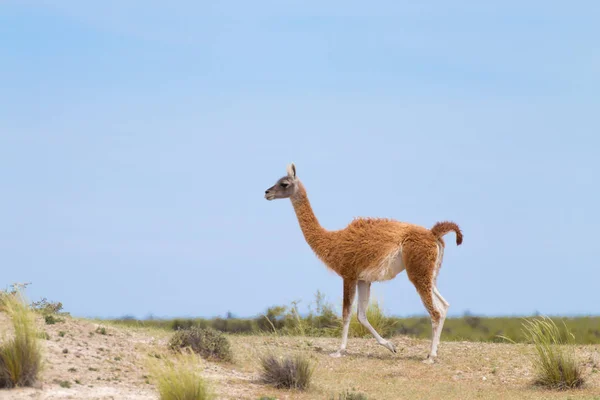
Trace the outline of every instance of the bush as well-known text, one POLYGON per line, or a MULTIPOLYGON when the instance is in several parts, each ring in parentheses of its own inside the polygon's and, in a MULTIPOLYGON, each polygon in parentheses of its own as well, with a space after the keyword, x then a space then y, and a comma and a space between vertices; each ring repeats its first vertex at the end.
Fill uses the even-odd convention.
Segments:
POLYGON ((0 310, 7 313, 14 327, 14 337, 0 345, 0 388, 10 388, 20 386, 32 386, 36 381, 42 364, 41 350, 39 342, 39 334, 36 329, 34 315, 26 303, 19 289, 9 292, 0 292, 0 310))
POLYGON ((523 324, 525 334, 534 345, 536 353, 533 363, 537 374, 535 384, 548 388, 562 390, 576 388, 582 386, 584 382, 581 369, 576 360, 574 355, 573 348, 569 346, 572 335, 564 323, 564 331, 561 331, 551 318, 543 317, 538 319, 526 320, 523 324))
POLYGON ((211 328, 200 328, 194 326, 190 328, 177 331, 169 341, 169 348, 172 350, 180 350, 188 347, 194 352, 201 355, 203 358, 224 361, 231 361, 232 355, 229 341, 222 333, 211 328))
POLYGON ((309 387, 314 369, 311 362, 305 356, 298 354, 292 357, 278 357, 273 354, 269 354, 260 358, 261 368, 261 380, 265 383, 273 386, 277 388, 286 388, 291 389, 304 390, 309 387))
POLYGON ((45 322, 50 325, 62 322, 64 322, 64 318, 59 317, 59 315, 69 315, 65 312, 61 312, 63 307, 62 303, 58 302, 49 302, 46 298, 42 298, 41 300, 36 302, 32 302, 31 307, 32 310, 40 314, 44 317, 45 322))
POLYGON ((148 364, 153 378, 156 382, 156 386, 159 393, 159 400, 206 400, 215 398, 213 394, 208 387, 204 379, 197 374, 198 366, 198 358, 193 354, 183 352, 176 355, 174 360, 157 361, 154 359, 148 364))

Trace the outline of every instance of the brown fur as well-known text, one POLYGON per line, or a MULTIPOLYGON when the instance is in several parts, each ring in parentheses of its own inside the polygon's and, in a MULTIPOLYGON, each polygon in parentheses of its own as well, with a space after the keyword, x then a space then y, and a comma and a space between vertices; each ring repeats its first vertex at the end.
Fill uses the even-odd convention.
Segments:
POLYGON ((357 282, 356 280, 343 279, 343 306, 342 315, 344 321, 350 318, 352 304, 353 304, 356 292, 357 282))
POLYGON ((463 239, 463 235, 457 224, 447 221, 442 222, 437 222, 431 230, 435 237, 439 239, 448 232, 453 231, 456 233, 456 244, 461 246, 463 239))
POLYGON ((462 241, 462 235, 456 224, 449 222, 443 223, 442 228, 439 223, 434 226, 435 232, 418 225, 411 224, 390 219, 376 218, 358 218, 354 220, 344 229, 333 231, 325 230, 319 223, 312 209, 305 189, 301 182, 298 182, 298 190, 291 198, 302 232, 308 244, 318 257, 332 270, 345 279, 352 280, 357 280, 360 274, 366 270, 378 268, 385 257, 402 245, 405 267, 410 279, 414 284, 417 276, 425 274, 428 278, 432 279, 438 250, 437 243, 440 238, 440 232, 445 233, 449 231, 448 226, 455 227, 462 241))

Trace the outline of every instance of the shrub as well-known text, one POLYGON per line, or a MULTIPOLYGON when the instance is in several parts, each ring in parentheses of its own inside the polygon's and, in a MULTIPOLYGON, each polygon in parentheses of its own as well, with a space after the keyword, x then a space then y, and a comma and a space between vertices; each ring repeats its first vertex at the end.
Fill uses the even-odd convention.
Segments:
POLYGON ((195 326, 188 329, 180 330, 176 332, 170 340, 168 345, 171 350, 180 350, 188 347, 194 352, 201 355, 203 358, 224 361, 231 361, 232 355, 229 341, 222 333, 211 328, 200 328, 195 326))
POLYGON ((204 379, 197 374, 198 366, 198 359, 194 354, 183 352, 176 355, 173 360, 156 361, 154 358, 149 364, 149 368, 153 378, 156 382, 156 386, 159 393, 159 400, 206 400, 214 398, 204 379))
POLYGON ((526 320, 523 324, 525 334, 534 345, 536 353, 536 357, 532 360, 537 374, 535 384, 549 388, 562 390, 576 388, 582 386, 584 382, 581 369, 577 362, 572 348, 569 344, 572 335, 564 323, 564 331, 560 330, 551 318, 543 317, 530 320, 526 320))
POLYGON ((34 315, 26 303, 20 291, 17 289, 12 292, 0 292, 0 310, 7 313, 14 327, 14 336, 0 345, 0 388, 10 388, 18 386, 32 386, 36 381, 42 364, 41 350, 39 342, 39 334, 36 329, 34 315))
POLYGON ((260 374, 262 382, 278 388, 286 388, 291 389, 304 390, 309 388, 314 368, 311 362, 304 356, 300 354, 290 357, 278 357, 273 354, 269 354, 260 358, 261 368, 260 374))
MULTIPOLYGON (((387 317, 384 313, 380 304, 376 301, 372 301, 367 308, 367 318, 372 327, 383 337, 390 337, 394 333, 397 321, 392 318, 387 317)), ((371 337, 371 334, 368 329, 358 321, 357 314, 355 311, 351 318, 349 333, 351 337, 371 337)))
POLYGON ((45 322, 50 325, 62 322, 64 322, 64 318, 60 318, 59 315, 69 315, 65 312, 61 312, 63 306, 61 302, 49 302, 46 298, 42 298, 41 300, 36 302, 32 302, 31 307, 32 310, 40 314, 44 317, 45 322))

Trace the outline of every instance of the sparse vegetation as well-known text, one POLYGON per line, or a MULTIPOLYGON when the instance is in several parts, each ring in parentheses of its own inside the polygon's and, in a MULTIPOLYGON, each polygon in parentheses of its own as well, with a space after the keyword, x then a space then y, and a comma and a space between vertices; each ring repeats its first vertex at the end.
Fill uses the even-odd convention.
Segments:
POLYGON ((333 396, 329 399, 332 400, 368 400, 367 396, 364 394, 359 392, 351 391, 345 391, 341 393, 339 393, 337 397, 333 396))
POLYGON ((158 361, 152 357, 149 362, 149 368, 152 374, 151 379, 154 380, 158 391, 160 400, 207 400, 215 397, 203 378, 196 372, 201 368, 198 368, 199 358, 194 354, 185 351, 176 354, 172 359, 165 359, 158 361))
POLYGON ((31 309, 43 316, 46 324, 51 325, 62 322, 64 322, 64 318, 60 316, 69 314, 61 311, 63 307, 62 303, 58 302, 51 302, 46 299, 47 298, 43 298, 39 301, 31 303, 31 309))
MULTIPOLYGON (((273 334, 318 337, 340 337, 341 319, 332 304, 325 302, 323 294, 317 292, 315 300, 309 306, 309 313, 302 316, 298 310, 299 302, 294 302, 289 306, 273 306, 255 318, 235 318, 229 314, 227 318, 201 319, 180 319, 166 320, 156 319, 136 320, 130 317, 109 322, 116 325, 155 328, 170 330, 188 329, 192 327, 211 328, 224 333, 273 334)), ((474 316, 467 312, 463 317, 451 317, 446 320, 442 335, 442 341, 502 342, 504 337, 508 337, 516 342, 524 343, 529 340, 522 330, 522 318, 512 317, 484 317, 474 316)), ((431 323, 429 317, 413 317, 401 318, 385 315, 377 302, 372 302, 368 310, 369 321, 383 336, 406 335, 418 338, 431 339, 431 323)), ((600 317, 583 317, 561 318, 551 318, 556 322, 564 323, 575 336, 573 344, 600 344, 600 317)), ((368 336, 365 329, 358 321, 354 313, 351 323, 351 336, 355 337, 368 336)))
POLYGON ((64 380, 59 382, 60 387, 65 388, 71 388, 71 383, 68 381, 64 380))
POLYGON ((311 379, 314 371, 314 367, 308 358, 300 353, 293 356, 279 357, 272 353, 268 353, 260 358, 261 371, 260 372, 261 379, 263 383, 279 388, 303 390, 307 389, 310 385, 311 379))
POLYGON ((107 333, 107 331, 105 327, 100 326, 96 328, 95 332, 102 335, 106 335, 107 333))
POLYGON ((536 355, 533 359, 533 363, 537 373, 535 384, 548 388, 561 390, 577 388, 582 386, 584 382, 581 368, 576 359, 572 348, 570 345, 572 334, 565 325, 562 332, 558 327, 551 319, 544 317, 524 321, 524 331, 535 347, 536 355))
POLYGON ((171 350, 181 350, 185 348, 189 348, 194 352, 206 359, 222 361, 231 361, 232 355, 229 340, 220 332, 211 328, 206 328, 192 327, 190 328, 177 331, 170 340, 168 345, 171 350))
POLYGON ((41 349, 39 342, 39 334, 35 326, 34 314, 28 306, 21 292, 23 286, 13 285, 13 290, 0 292, 0 310, 8 314, 14 329, 13 337, 0 344, 0 388, 11 388, 17 386, 31 386, 36 382, 42 363, 41 349))

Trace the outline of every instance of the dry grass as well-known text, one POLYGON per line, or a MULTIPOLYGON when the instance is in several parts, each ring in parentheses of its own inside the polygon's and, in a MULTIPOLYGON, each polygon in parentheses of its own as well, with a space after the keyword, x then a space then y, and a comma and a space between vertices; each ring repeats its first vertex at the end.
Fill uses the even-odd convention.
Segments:
POLYGON ((169 359, 151 359, 148 364, 149 371, 150 370, 158 392, 160 400, 209 400, 215 397, 206 382, 198 373, 200 361, 199 357, 192 353, 182 352, 173 356, 169 359))
POLYGON ((309 388, 314 369, 313 365, 307 357, 301 354, 296 354, 292 356, 279 357, 272 353, 268 353, 260 357, 261 371, 260 373, 262 382, 277 388, 281 388, 301 390, 305 390, 309 388))
POLYGON ((537 375, 535 381, 536 384, 547 388, 562 390, 577 388, 581 387, 584 383, 584 379, 582 375, 582 370, 574 354, 573 349, 569 342, 572 336, 565 324, 562 332, 550 318, 543 317, 524 321, 524 329, 534 346, 537 355, 533 358, 533 362, 537 375))
POLYGON ((14 330, 12 338, 5 340, 0 346, 0 388, 10 388, 22 386, 31 386, 36 382, 42 363, 42 356, 39 341, 39 334, 36 328, 34 312, 30 310, 21 292, 17 290, 12 293, 0 292, 0 310, 7 314, 12 324, 14 330))
POLYGON ((333 396, 329 399, 331 400, 368 400, 367 396, 362 393, 358 392, 350 391, 346 390, 348 391, 341 392, 337 397, 333 396))

